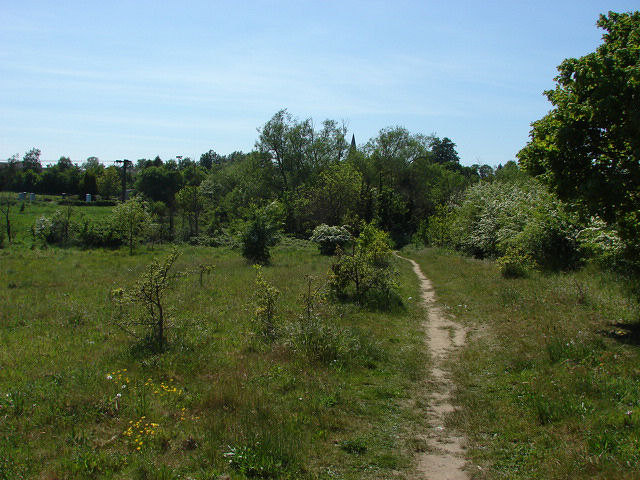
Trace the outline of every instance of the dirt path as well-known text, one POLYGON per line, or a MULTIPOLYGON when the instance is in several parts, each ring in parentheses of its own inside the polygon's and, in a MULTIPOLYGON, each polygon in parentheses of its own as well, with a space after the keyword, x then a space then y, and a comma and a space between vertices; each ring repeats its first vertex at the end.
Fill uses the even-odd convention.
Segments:
POLYGON ((454 410, 451 400, 452 381, 445 367, 445 362, 456 350, 465 344, 466 332, 462 326, 446 318, 435 303, 435 294, 432 284, 425 276, 415 261, 398 255, 398 257, 410 262, 420 282, 422 301, 428 313, 424 326, 427 336, 427 346, 432 358, 432 366, 427 387, 431 393, 429 397, 429 406, 426 411, 429 421, 429 430, 422 436, 428 446, 427 451, 419 455, 418 462, 418 472, 421 478, 432 480, 468 480, 469 476, 462 470, 465 465, 464 450, 464 438, 445 427, 445 416, 454 410))

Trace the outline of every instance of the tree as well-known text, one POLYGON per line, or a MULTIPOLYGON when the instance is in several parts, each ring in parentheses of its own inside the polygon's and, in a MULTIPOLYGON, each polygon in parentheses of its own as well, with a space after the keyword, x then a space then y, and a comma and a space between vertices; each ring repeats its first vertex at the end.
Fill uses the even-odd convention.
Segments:
POLYGON ((123 237, 129 246, 130 254, 133 254, 135 244, 144 238, 150 223, 151 223, 151 218, 147 210, 144 202, 138 197, 134 197, 124 202, 116 205, 113 210, 113 217, 116 228, 121 231, 123 237))
POLYGON ((336 163, 327 168, 321 173, 315 186, 310 190, 309 203, 307 209, 315 224, 325 223, 331 225, 337 225, 343 222, 347 213, 356 213, 362 182, 362 176, 353 165, 346 163, 336 163))
POLYGON ((152 166, 142 170, 138 173, 135 186, 138 192, 143 194, 151 200, 163 202, 169 209, 170 232, 173 234, 174 226, 174 217, 176 201, 176 193, 179 191, 183 181, 182 174, 176 169, 171 169, 166 166, 158 167, 152 166))
POLYGON ((432 140, 431 145, 432 158, 435 163, 443 164, 454 163, 459 163, 459 157, 457 152, 455 149, 456 144, 446 137, 440 139, 436 137, 432 140))
POLYGON ((10 244, 12 237, 11 235, 10 212, 12 204, 12 200, 10 199, 9 194, 4 193, 0 198, 0 212, 4 215, 5 219, 5 224, 8 240, 10 244))
POLYGON ((18 175, 19 169, 20 155, 17 153, 7 159, 6 165, 2 168, 0 168, 0 191, 11 190, 17 187, 16 183, 20 176, 18 175))
POLYGON ((70 157, 61 156, 57 162, 57 166, 60 170, 64 170, 69 169, 73 167, 73 164, 70 158, 70 157))
POLYGON ((205 170, 209 170, 215 165, 220 165, 224 161, 224 157, 223 157, 217 153, 211 148, 208 152, 201 154, 199 162, 199 166, 205 170))
POLYGON ((268 264, 270 259, 270 253, 269 249, 277 243, 278 239, 278 225, 272 219, 268 208, 254 211, 252 220, 248 224, 241 237, 242 247, 242 255, 248 260, 257 264, 268 264))
POLYGON ((182 177, 179 171, 175 170, 169 170, 163 167, 158 167, 152 166, 138 172, 135 185, 137 191, 143 194, 150 199, 156 201, 162 201, 168 205, 173 205, 175 194, 179 191, 182 183, 182 177))
POLYGON ((107 199, 118 194, 120 192, 121 176, 116 166, 111 166, 104 169, 102 174, 97 180, 98 192, 107 199))
POLYGON ((23 171, 33 171, 38 173, 42 170, 42 166, 40 160, 41 151, 37 148, 33 148, 24 154, 23 161, 23 171))
POLYGON ((604 30, 603 42, 594 52, 580 58, 568 58, 559 66, 555 89, 544 92, 554 107, 546 116, 532 124, 531 141, 517 154, 522 166, 530 173, 546 181, 562 198, 575 202, 588 213, 597 215, 609 223, 615 224, 626 239, 637 241, 640 233, 640 12, 620 14, 612 12, 600 16, 597 25, 604 30))
POLYGON ((199 186, 190 185, 182 188, 176 195, 176 202, 180 208, 182 208, 188 219, 189 223, 189 232, 190 236, 197 235, 199 234, 199 217, 204 207, 204 199, 199 186))
POLYGON ((87 158, 85 162, 81 166, 81 168, 86 171, 92 171, 96 173, 96 175, 104 170, 104 165, 100 162, 98 157, 92 156, 87 158))

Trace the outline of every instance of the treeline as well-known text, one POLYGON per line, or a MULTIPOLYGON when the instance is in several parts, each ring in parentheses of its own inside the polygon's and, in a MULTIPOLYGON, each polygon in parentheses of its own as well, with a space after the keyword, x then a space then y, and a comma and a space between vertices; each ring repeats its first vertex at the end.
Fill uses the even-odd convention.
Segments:
MULTIPOLYGON (((511 161, 495 169, 486 165, 462 166, 451 139, 412 133, 401 127, 385 128, 362 146, 349 141, 346 127, 332 120, 325 120, 318 130, 310 119, 300 121, 282 109, 260 128, 255 148, 251 153, 236 152, 225 156, 211 150, 202 154, 198 162, 188 158, 141 160, 127 169, 126 187, 136 199, 117 206, 112 216, 99 220, 75 219, 70 209, 59 212, 55 218, 40 218, 34 227, 34 239, 47 243, 91 247, 129 245, 131 250, 136 242, 184 241, 208 246, 254 244, 252 255, 264 261, 269 257, 266 249, 275 229, 307 240, 319 225, 341 226, 355 238, 365 225, 374 225, 388 233, 397 248, 410 242, 454 248, 479 258, 498 258, 505 275, 519 276, 534 268, 552 270, 573 268, 594 257, 608 265, 633 266, 636 256, 614 227, 597 216, 563 203, 554 193, 511 161), (135 233, 128 218, 138 217, 135 233)), ((26 153, 22 168, 2 169, 5 188, 24 190, 25 178, 36 178, 34 191, 44 193, 98 193, 105 198, 117 198, 122 190, 122 168, 104 166, 94 157, 78 168, 65 158, 47 169, 38 168, 36 149, 26 153)))
MULTIPOLYGON (((411 133, 403 127, 383 128, 378 136, 358 147, 348 136, 347 127, 333 120, 325 120, 318 129, 311 119, 298 120, 285 110, 280 110, 261 128, 253 152, 221 155, 212 150, 202 154, 198 161, 187 158, 164 160, 160 158, 139 160, 127 170, 126 187, 144 198, 157 221, 165 226, 162 236, 164 240, 207 240, 252 217, 258 209, 267 207, 276 212, 285 233, 307 238, 318 224, 349 225, 356 231, 361 223, 375 222, 390 234, 398 246, 408 243, 423 223, 454 195, 458 194, 470 185, 493 175, 493 168, 487 165, 462 166, 451 139, 411 133)), ((74 165, 69 158, 63 157, 54 165, 43 168, 39 161, 40 151, 33 149, 24 155, 22 162, 14 155, 0 171, 0 184, 3 190, 56 194, 99 195, 104 199, 118 198, 122 189, 122 167, 105 167, 93 156, 80 166, 74 165)))

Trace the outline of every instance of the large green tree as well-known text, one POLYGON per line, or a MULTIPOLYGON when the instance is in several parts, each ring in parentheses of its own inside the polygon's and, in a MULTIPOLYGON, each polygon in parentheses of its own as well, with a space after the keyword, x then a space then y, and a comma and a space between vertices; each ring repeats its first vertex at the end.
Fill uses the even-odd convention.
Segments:
POLYGON ((108 199, 113 196, 117 196, 121 189, 121 175, 116 166, 110 166, 105 168, 101 175, 97 179, 97 186, 99 194, 108 199))
POLYGON ((546 116, 532 124, 531 141, 517 154, 520 162, 528 172, 547 181, 561 197, 580 204, 589 214, 597 214, 607 221, 617 225, 624 236, 630 240, 637 239, 640 232, 640 12, 620 14, 612 12, 600 16, 597 25, 604 30, 603 42, 594 52, 580 58, 568 58, 559 66, 555 89, 544 92, 554 107, 546 116))

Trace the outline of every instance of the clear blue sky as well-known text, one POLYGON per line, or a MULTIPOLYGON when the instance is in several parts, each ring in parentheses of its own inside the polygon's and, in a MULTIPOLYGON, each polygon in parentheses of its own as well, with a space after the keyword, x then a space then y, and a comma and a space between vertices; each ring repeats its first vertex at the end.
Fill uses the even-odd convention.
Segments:
POLYGON ((324 1, 86 1, 67 0, 63 2, 0 0, 0 160, 35 147, 42 149, 42 159, 49 162, 64 155, 79 163, 94 154, 104 161, 185 155, 195 158, 211 148, 223 154, 236 150, 251 151, 258 136, 256 130, 282 107, 301 119, 312 117, 318 126, 325 118, 344 120, 362 144, 384 127, 400 125, 415 133, 435 134, 453 139, 464 164, 485 163, 492 165, 509 161, 527 141, 530 123, 544 115, 551 107, 541 92, 552 87, 557 65, 565 58, 580 56, 595 50, 603 33, 594 26, 600 12, 637 10, 638 1, 324 1))

